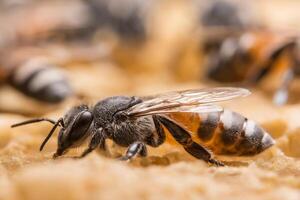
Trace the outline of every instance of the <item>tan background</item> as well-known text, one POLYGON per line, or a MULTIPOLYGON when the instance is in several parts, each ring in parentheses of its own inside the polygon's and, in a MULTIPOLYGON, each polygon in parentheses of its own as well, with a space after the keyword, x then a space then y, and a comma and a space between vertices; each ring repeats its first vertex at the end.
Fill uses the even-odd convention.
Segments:
MULTIPOLYGON (((252 96, 224 103, 224 106, 242 114, 258 122, 276 139, 277 144, 258 156, 245 158, 227 157, 218 157, 228 165, 225 167, 217 168, 195 159, 185 153, 180 146, 173 146, 166 144, 156 149, 150 149, 150 156, 144 159, 139 158, 129 163, 123 163, 104 156, 97 151, 82 160, 75 160, 70 157, 80 153, 82 149, 74 150, 59 160, 52 160, 51 157, 56 147, 56 137, 52 138, 43 152, 38 152, 38 148, 51 126, 42 123, 15 129, 11 129, 9 125, 27 118, 18 114, 0 114, 0 199, 75 199, 191 199, 286 199, 293 200, 300 199, 300 120, 300 105, 297 103, 275 108, 268 96, 263 91, 254 88, 252 96)), ((174 44, 161 44, 165 37, 162 33, 156 43, 152 43, 145 51, 146 56, 141 57, 146 66, 157 66, 145 72, 136 72, 135 68, 122 67, 108 59, 88 64, 73 63, 65 67, 66 73, 76 91, 85 95, 85 100, 91 104, 104 97, 114 95, 143 95, 172 90, 211 86, 212 85, 195 80, 187 82, 179 82, 170 75, 170 68, 160 70, 159 66, 163 66, 174 44), (153 48, 163 46, 158 50, 153 48)), ((11 110, 36 116, 43 115, 56 119, 64 114, 66 110, 80 101, 72 98, 58 106, 51 106, 39 103, 23 96, 6 85, 0 89, 0 108, 4 110, 11 110)), ((298 29, 300 17, 300 4, 297 0, 291 1, 281 1, 260 1, 255 5, 259 10, 263 20, 272 27, 298 29)), ((119 149, 110 143, 112 153, 118 154, 119 149)), ((194 55, 186 60, 193 62, 194 55)))

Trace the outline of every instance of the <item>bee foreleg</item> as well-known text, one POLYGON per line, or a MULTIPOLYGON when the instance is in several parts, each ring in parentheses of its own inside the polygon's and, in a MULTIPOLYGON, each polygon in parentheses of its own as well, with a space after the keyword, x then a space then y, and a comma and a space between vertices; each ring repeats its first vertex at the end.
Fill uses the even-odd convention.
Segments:
POLYGON ((176 123, 167 118, 162 116, 158 116, 159 121, 165 126, 177 142, 181 144, 188 153, 197 158, 216 165, 219 166, 224 166, 224 164, 223 163, 212 158, 212 155, 207 149, 193 141, 191 136, 189 132, 182 127, 176 123))
POLYGON ((129 160, 138 154, 144 157, 147 156, 147 150, 146 145, 142 142, 135 142, 129 146, 125 155, 125 156, 120 157, 119 160, 125 161, 129 160))
POLYGON ((99 146, 101 148, 105 148, 105 139, 104 135, 103 135, 101 130, 97 130, 93 135, 87 149, 86 148, 80 156, 80 158, 84 157, 88 154, 92 152, 94 150, 99 146))

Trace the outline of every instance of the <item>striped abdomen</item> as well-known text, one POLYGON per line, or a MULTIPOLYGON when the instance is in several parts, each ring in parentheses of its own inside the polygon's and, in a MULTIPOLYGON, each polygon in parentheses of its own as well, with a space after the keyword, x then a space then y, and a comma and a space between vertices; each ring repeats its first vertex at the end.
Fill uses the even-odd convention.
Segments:
POLYGON ((190 115, 189 117, 185 116, 185 121, 183 118, 184 113, 180 118, 180 113, 170 115, 171 118, 175 119, 178 123, 182 122, 185 127, 193 133, 192 137, 195 142, 202 144, 212 151, 216 154, 239 155, 254 155, 259 153, 263 151, 273 145, 275 141, 273 140, 271 136, 253 121, 248 119, 237 113, 233 112, 229 110, 225 110, 222 112, 200 113, 190 113, 185 115, 190 115))
POLYGON ((38 100, 47 102, 52 103, 57 103, 63 100, 71 94, 71 88, 65 76, 56 67, 51 64, 46 60, 38 58, 32 58, 14 68, 11 73, 9 77, 9 83, 17 89, 23 93, 38 100))

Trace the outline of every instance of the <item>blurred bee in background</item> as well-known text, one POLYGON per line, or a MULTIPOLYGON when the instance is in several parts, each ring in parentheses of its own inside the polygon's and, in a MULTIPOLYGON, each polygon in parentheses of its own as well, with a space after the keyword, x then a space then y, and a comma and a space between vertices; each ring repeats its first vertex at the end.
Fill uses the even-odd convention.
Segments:
POLYGON ((288 92, 289 86, 294 76, 294 72, 297 65, 297 40, 295 37, 283 36, 284 35, 265 31, 253 32, 246 32, 237 37, 228 37, 222 42, 219 49, 209 58, 208 65, 209 72, 208 76, 214 80, 221 82, 233 83, 236 82, 247 84, 255 85, 261 82, 269 76, 277 74, 281 80, 273 98, 274 104, 281 105, 286 103, 288 99, 288 92))
POLYGON ((104 60, 109 58, 109 47, 102 45, 95 45, 87 43, 89 44, 51 44, 35 46, 23 46, 12 48, 7 48, 1 52, 0 61, 0 79, 3 83, 7 83, 17 89, 24 94, 39 101, 53 104, 61 102, 69 97, 74 96, 80 97, 84 94, 81 94, 77 91, 73 91, 70 81, 67 77, 63 68, 75 63, 80 64, 84 64, 96 61, 100 59, 104 60))
POLYGON ((64 1, 42 1, 44 2, 30 1, 22 4, 14 3, 1 4, 1 19, 7 20, 1 23, 0 38, 0 60, 1 82, 7 83, 26 95, 40 101, 53 104, 61 102, 73 94, 70 84, 68 80, 61 69, 67 62, 91 62, 102 59, 108 56, 111 50, 110 46, 101 42, 92 41, 97 28, 93 23, 98 21, 92 18, 90 11, 91 7, 87 6, 86 2, 77 0, 72 2, 64 1))
POLYGON ((78 1, 73 1, 71 4, 66 1, 62 2, 55 1, 55 2, 46 1, 40 2, 32 1, 24 2, 10 2, 1 4, 1 15, 0 20, 6 19, 0 23, 1 27, 0 34, 0 61, 1 81, 10 85, 27 96, 39 101, 52 104, 59 103, 72 95, 72 90, 69 82, 61 69, 61 65, 56 64, 55 61, 46 54, 44 48, 39 44, 49 43, 53 38, 57 38, 68 35, 73 35, 85 30, 88 19, 85 15, 81 15, 85 10, 83 5, 78 1), (79 14, 82 17, 78 18, 79 14))
POLYGON ((183 146, 186 152, 194 157, 219 166, 223 166, 223 163, 213 158, 211 151, 217 154, 232 155, 255 155, 265 150, 274 144, 272 137, 253 121, 246 118, 237 113, 222 108, 212 103, 233 99, 249 95, 250 91, 240 88, 213 88, 189 90, 165 93, 159 95, 140 98, 141 97, 134 97, 120 96, 110 97, 100 101, 93 108, 86 105, 75 106, 68 111, 65 116, 56 121, 44 118, 31 120, 12 125, 12 127, 15 127, 37 122, 47 121, 55 125, 52 129, 41 145, 40 150, 42 150, 47 142, 54 132, 57 127, 61 127, 58 137, 58 147, 56 153, 52 156, 55 158, 64 154, 71 148, 80 146, 87 138, 91 138, 88 148, 82 153, 80 157, 84 157, 98 147, 105 150, 105 143, 106 139, 110 139, 120 146, 128 147, 126 154, 119 159, 124 160, 128 160, 137 155, 143 156, 147 156, 147 149, 146 145, 157 147, 164 143, 168 132, 176 142, 183 146))
MULTIPOLYGON (((194 0, 190 2, 188 11, 185 13, 183 19, 191 21, 191 27, 183 27, 189 30, 187 32, 181 31, 180 39, 186 37, 186 39, 180 44, 172 48, 176 50, 173 57, 173 61, 171 67, 173 73, 178 81, 192 81, 190 80, 198 81, 205 72, 205 69, 199 67, 199 63, 203 63, 207 54, 209 54, 219 46, 225 36, 230 36, 236 31, 240 31, 244 30, 248 27, 252 26, 251 13, 248 14, 248 9, 244 12, 243 7, 244 3, 240 2, 223 0, 216 0, 210 1, 194 0)), ((181 10, 179 6, 178 10, 181 10)))
POLYGON ((228 1, 217 0, 204 13, 201 19, 202 23, 205 28, 205 36, 203 47, 204 51, 208 55, 206 65, 208 72, 208 77, 214 80, 225 83, 238 83, 256 85, 264 81, 271 76, 279 75, 279 85, 275 89, 273 85, 271 90, 276 90, 273 100, 275 104, 279 105, 286 104, 288 97, 288 88, 293 78, 297 63, 297 37, 287 32, 277 32, 269 30, 256 22, 245 9, 243 5, 228 1))
POLYGON ((24 94, 30 97, 43 102, 50 103, 60 103, 72 94, 72 90, 67 78, 59 67, 39 51, 38 53, 34 53, 31 48, 23 48, 25 49, 17 48, 19 49, 14 49, 7 54, 2 55, 1 60, 1 69, 2 80, 3 80, 24 94))

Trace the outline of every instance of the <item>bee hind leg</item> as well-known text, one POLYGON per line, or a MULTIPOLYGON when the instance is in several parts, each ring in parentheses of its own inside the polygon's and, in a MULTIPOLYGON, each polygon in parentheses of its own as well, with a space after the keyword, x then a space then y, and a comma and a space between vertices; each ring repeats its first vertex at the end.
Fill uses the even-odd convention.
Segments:
POLYGON ((158 120, 165 126, 177 142, 181 144, 187 152, 196 158, 200 159, 217 166, 224 166, 224 164, 216 159, 212 158, 212 154, 204 147, 197 143, 193 141, 191 136, 189 132, 179 125, 171 120, 167 118, 162 116, 157 116, 158 120))
POLYGON ((286 103, 288 99, 288 90, 291 83, 294 77, 294 72, 292 68, 288 70, 282 75, 282 82, 279 89, 276 91, 273 97, 273 102, 277 105, 282 105, 286 103))
POLYGON ((152 137, 148 137, 145 142, 150 146, 155 147, 157 147, 164 143, 166 138, 166 135, 163 128, 156 115, 153 115, 152 118, 154 123, 155 129, 156 131, 153 132, 151 136, 152 137))
POLYGON ((144 157, 147 156, 147 150, 146 145, 142 142, 135 142, 129 146, 127 150, 125 155, 119 158, 119 160, 124 161, 130 160, 132 158, 139 154, 139 155, 144 157))

